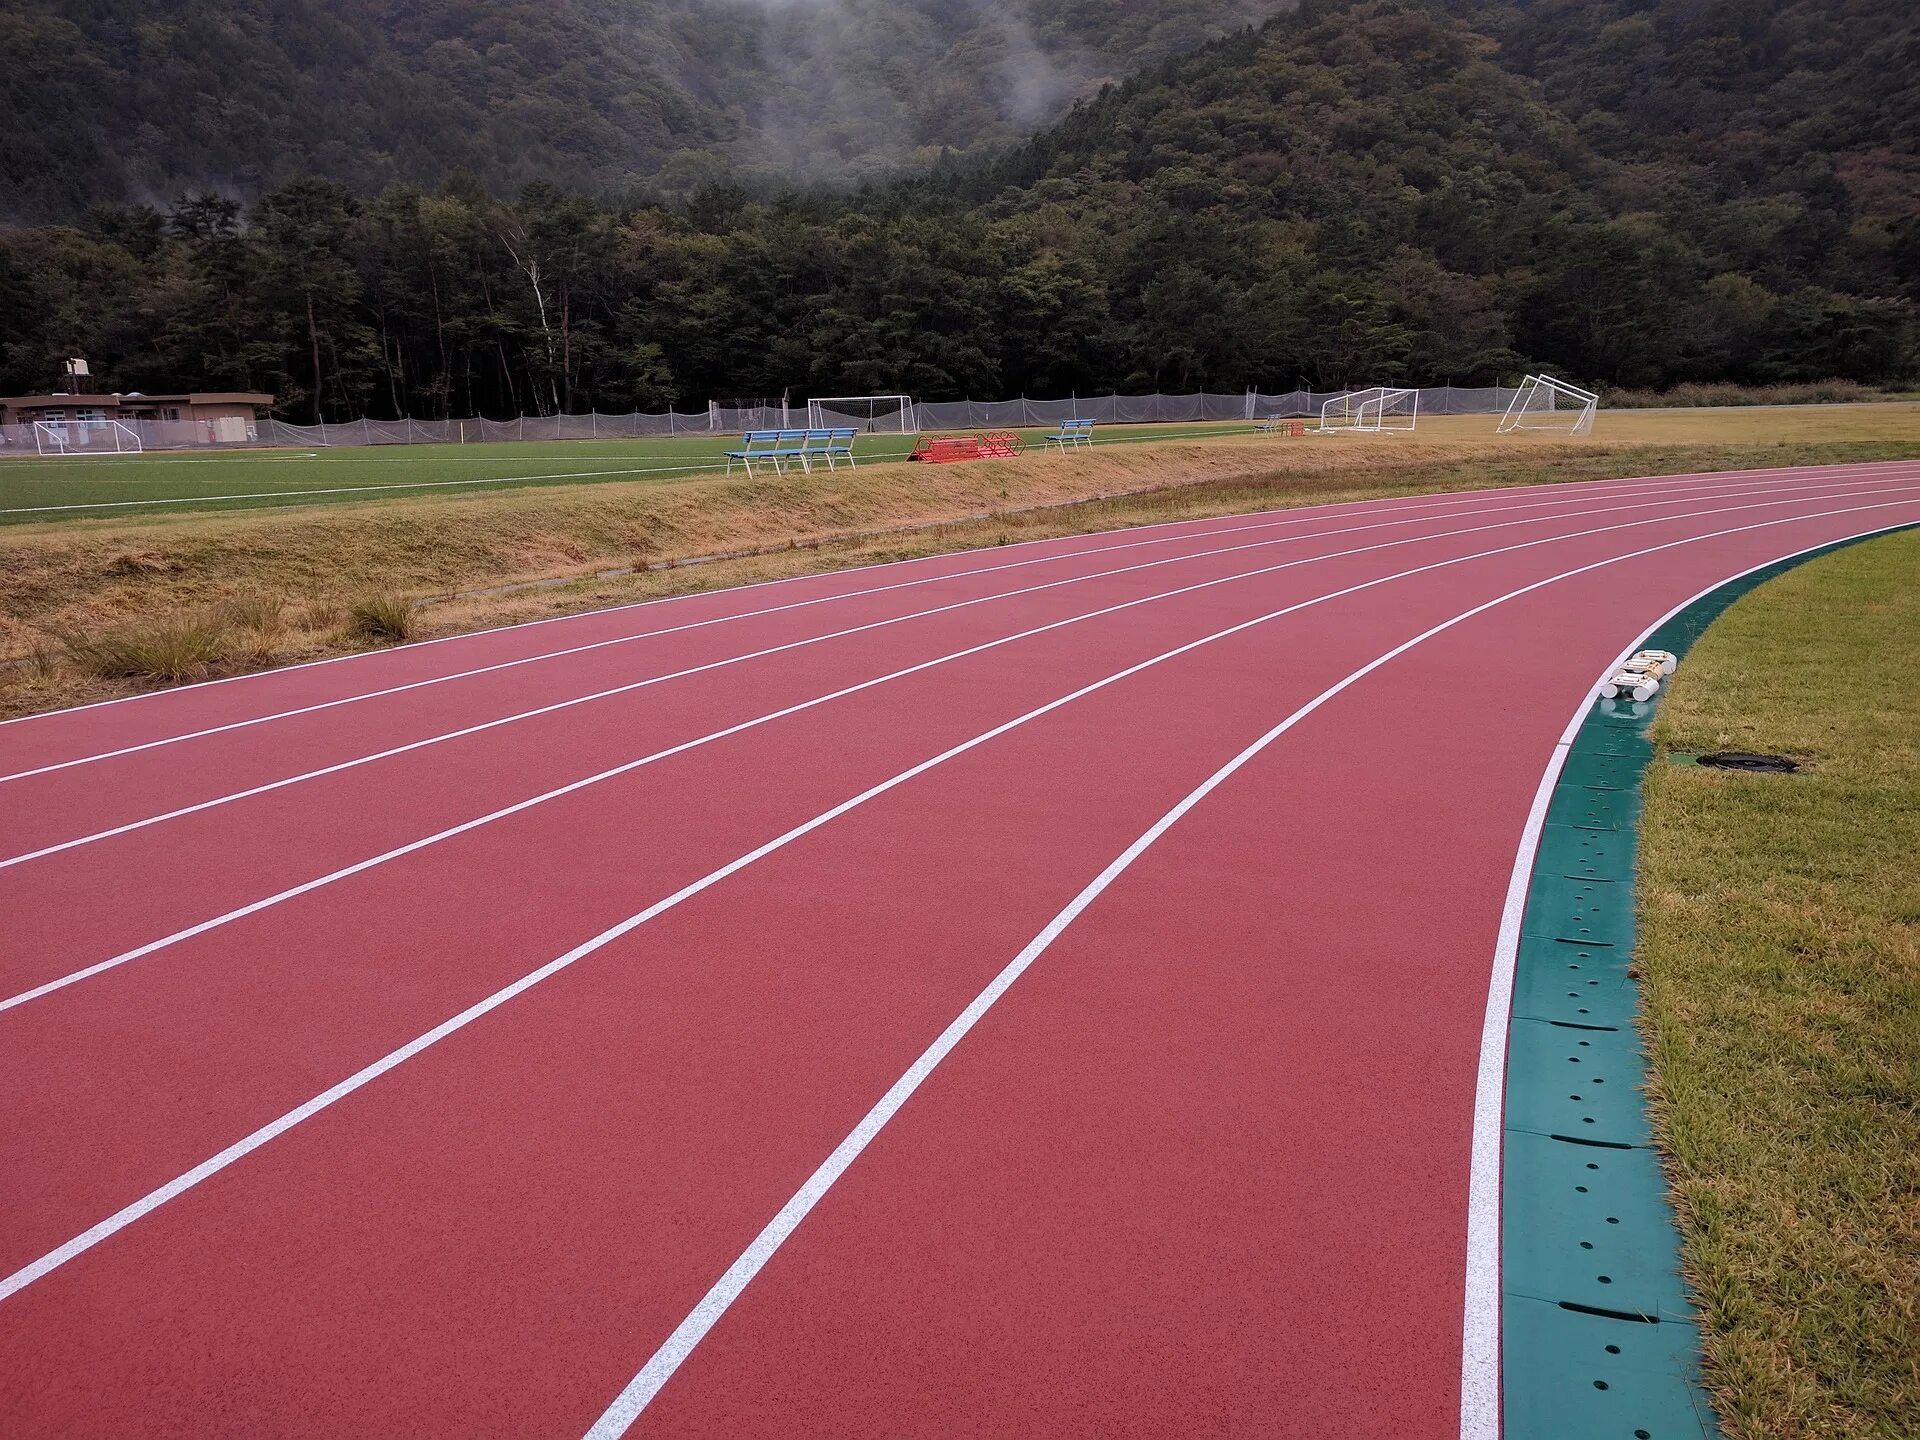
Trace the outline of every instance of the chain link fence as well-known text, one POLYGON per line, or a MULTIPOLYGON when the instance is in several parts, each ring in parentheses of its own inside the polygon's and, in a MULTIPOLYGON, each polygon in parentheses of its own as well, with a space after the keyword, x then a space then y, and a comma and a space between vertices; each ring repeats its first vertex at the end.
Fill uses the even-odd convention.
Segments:
MULTIPOLYGON (((305 448, 717 436, 755 429, 800 428, 806 424, 806 405, 725 406, 717 403, 697 412, 525 416, 510 420, 358 420, 336 424, 299 425, 267 417, 245 440, 219 441, 210 423, 127 420, 146 450, 242 448, 254 444, 305 448)), ((906 428, 919 431, 1052 427, 1068 419, 1089 419, 1108 424, 1189 424, 1319 416, 1321 405, 1341 393, 1298 390, 1279 394, 1258 392, 1084 396, 1058 400, 1016 399, 992 401, 923 402, 912 405, 906 428)), ((1419 410, 1424 415, 1491 415, 1503 412, 1516 392, 1509 387, 1441 387, 1421 388, 1419 410)), ((36 450, 36 439, 30 424, 0 424, 0 446, 15 454, 36 450)), ((894 430, 901 420, 889 415, 879 427, 894 430)))

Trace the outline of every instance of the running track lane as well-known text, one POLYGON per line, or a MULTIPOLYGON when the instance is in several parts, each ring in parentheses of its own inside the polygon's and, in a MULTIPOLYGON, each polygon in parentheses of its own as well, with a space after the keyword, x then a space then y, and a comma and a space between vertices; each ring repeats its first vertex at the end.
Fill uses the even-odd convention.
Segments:
MULTIPOLYGON (((604 948, 0 1303, 0 1386, 29 1434, 200 1429, 550 1433, 584 1430, 867 1108, 1047 919, 1151 822, 1274 721, 1410 636, 1514 587, 1638 548, 1671 547, 1547 585, 1411 649, 1302 721, 1193 810, 1068 928, 885 1130, 639 1418, 657 1433, 1173 1430, 1438 1434, 1457 1423, 1465 1159, 1479 1019, 1506 868, 1544 756, 1599 666, 1684 591, 1803 545, 1920 516, 1917 486, 1563 541, 1448 567, 1253 627, 1123 681, 934 769, 604 948), (1438 679, 1489 651, 1508 657, 1515 683, 1494 701, 1463 705, 1438 679)), ((10 1108, 44 1114, 76 1086, 158 1105, 139 1123, 173 1130, 190 1110, 223 1103, 291 1035, 316 1072, 378 1025, 378 994, 315 1025, 271 1014, 219 1094, 153 1095, 173 1052, 211 1043, 192 1028, 282 942, 262 941, 213 966, 132 967, 62 998, 119 1036, 107 1070, 7 1090, 10 1108)), ((917 697, 804 735, 772 732, 710 770, 654 780, 695 818, 819 775, 846 794, 870 745, 880 766, 937 749, 948 734, 1070 687, 1073 646, 1010 648, 917 697)), ((470 950, 435 944, 461 885, 551 863, 568 838, 557 830, 508 836, 417 883, 432 922, 383 955, 405 983, 458 987, 470 950)), ((354 967, 356 948, 328 941, 367 897, 344 889, 305 922, 318 942, 293 958, 309 971, 354 967)), ((568 907, 628 883, 622 864, 671 860, 626 852, 524 939, 558 954, 568 907)), ((1260 612, 1222 586, 1184 603, 1187 639, 1260 612)), ((67 1148, 110 1173, 131 1144, 106 1109, 67 1148)), ((0 1016, 31 1043, 52 1009, 0 1016)))
MULTIPOLYGON (((456 731, 446 744, 330 762, 266 790, 243 787, 174 811, 138 811, 129 829, 93 829, 96 811, 123 806, 137 789, 126 769, 201 770, 210 784, 241 769, 235 749, 286 766, 309 749, 303 728, 328 718, 312 716, 31 778, 8 792, 20 817, 0 825, 0 874, 22 885, 13 928, 0 944, 0 995, 16 996, 71 971, 66 957, 90 952, 106 965, 192 926, 458 825, 506 806, 525 806, 604 772, 607 753, 635 750, 617 769, 805 705, 829 704, 828 723, 839 724, 846 694, 954 660, 972 661, 993 647, 1054 642, 1021 639, 1041 627, 1085 627, 1063 635, 1075 663, 1096 658, 1101 643, 1136 644, 1172 602, 1209 587, 1268 596, 1275 584, 1329 588, 1333 576, 1374 573, 1367 567, 1392 554, 1404 568, 1431 558, 1436 540, 1479 546, 1538 545, 1564 530, 1647 526, 1705 500, 1608 496, 1539 514, 1537 503, 1489 506, 1471 517, 1449 511, 1409 536, 1398 522, 1341 525, 1323 544, 1229 535, 1227 546, 1027 587, 1014 614, 993 592, 899 626, 883 621, 852 636, 694 675, 699 685, 673 684, 602 698, 583 708, 533 716, 506 729, 456 731), (137 910, 91 903, 135 877, 148 900, 137 910), (58 854, 12 848, 51 838, 47 827, 59 827, 58 854)), ((1774 510, 1790 502, 1770 486, 1712 489, 1712 511, 1774 510)), ((1822 481, 1818 493, 1860 493, 1863 481, 1822 481)), ((128 824, 124 807, 106 816, 128 824)))

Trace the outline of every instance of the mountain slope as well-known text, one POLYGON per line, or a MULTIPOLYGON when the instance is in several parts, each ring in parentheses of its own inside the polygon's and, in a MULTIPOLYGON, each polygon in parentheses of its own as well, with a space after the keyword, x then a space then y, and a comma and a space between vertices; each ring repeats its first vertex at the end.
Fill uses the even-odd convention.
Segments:
MULTIPOLYGON (((243 222, 233 204, 205 197, 170 213, 99 208, 79 227, 0 233, 0 386, 45 384, 61 356, 85 353, 120 388, 272 388, 295 418, 697 405, 709 396, 908 391, 926 399, 1150 389, 1320 388, 1398 381, 1482 384, 1545 364, 1583 380, 1646 387, 1684 381, 1899 380, 1920 368, 1920 230, 1896 212, 1867 212, 1844 184, 1818 186, 1784 170, 1714 189, 1692 182, 1690 165, 1716 177, 1713 143, 1650 130, 1639 147, 1597 144, 1595 111, 1550 103, 1551 83, 1510 70, 1502 44, 1438 0, 1307 0, 1297 12, 1165 63, 1078 104, 1057 124, 998 157, 848 194, 699 186, 683 204, 602 205, 542 183, 504 201, 467 178, 433 191, 398 185, 369 200, 315 180, 275 188, 243 222)), ((1856 154, 1902 151, 1901 116, 1859 127, 1856 154)))
POLYGON ((366 193, 396 182, 435 184, 460 169, 501 191, 538 179, 601 192, 657 180, 671 193, 728 172, 834 184, 882 173, 916 157, 1013 139, 1053 116, 1088 83, 1158 60, 1282 7, 1284 0, 785 0, 554 0, 13 0, 0 15, 0 52, 35 61, 0 68, 0 216, 31 220, 72 216, 94 201, 169 201, 189 187, 248 197, 298 174, 319 174, 366 193))

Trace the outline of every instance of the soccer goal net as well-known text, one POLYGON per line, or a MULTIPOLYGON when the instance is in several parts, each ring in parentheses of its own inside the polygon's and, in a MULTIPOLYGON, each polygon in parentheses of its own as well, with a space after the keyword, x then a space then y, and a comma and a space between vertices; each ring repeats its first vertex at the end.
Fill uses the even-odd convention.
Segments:
POLYGON ((1544 375, 1529 375, 1523 381, 1506 410, 1497 430, 1501 434, 1524 430, 1536 430, 1578 436, 1591 433, 1597 409, 1598 394, 1544 375))
POLYGON ((1336 395, 1321 405, 1321 432, 1350 433, 1412 432, 1416 429, 1419 398, 1419 390, 1388 387, 1372 387, 1336 395))
POLYGON ((79 453, 140 453, 144 450, 139 434, 130 426, 120 421, 103 419, 35 421, 32 426, 38 453, 43 456, 79 453))
POLYGON ((877 396, 825 397, 810 400, 808 406, 808 424, 810 428, 828 428, 854 426, 866 433, 916 433, 919 429, 912 398, 904 395, 877 396))

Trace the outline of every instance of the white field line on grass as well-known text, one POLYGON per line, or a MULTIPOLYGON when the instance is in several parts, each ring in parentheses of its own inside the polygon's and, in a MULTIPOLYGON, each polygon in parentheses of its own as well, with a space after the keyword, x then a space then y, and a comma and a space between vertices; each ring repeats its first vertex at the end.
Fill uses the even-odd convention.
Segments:
MULTIPOLYGON (((758 1273, 928 1077, 1023 974, 1096 899, 1182 817, 1299 722, 1389 662, 1426 641, 1511 600, 1574 577, 1685 544, 1821 516, 1801 516, 1670 542, 1562 572, 1507 592, 1426 629, 1356 669, 1281 720, 1195 787, 1095 876, 976 996, 888 1089, 702 1297, 586 1433, 588 1440, 619 1440, 758 1273)), ((1498 1430, 1468 1431, 1463 1427, 1463 1440, 1494 1440, 1498 1430)), ((1505 1035, 1500 1036, 1499 1063, 1504 1064, 1505 1035)), ((1822 515, 1855 513, 1851 508, 1822 515)))
MULTIPOLYGON (((1772 481, 1780 488, 1802 477, 1841 473, 1858 478, 1903 478, 1897 473, 1920 466, 1920 461, 1888 460, 1842 464, 1595 479, 1375 497, 1288 508, 1287 513, 1313 519, 1431 505, 1497 495, 1621 489, 1670 481, 1706 488, 1736 481, 1772 481)), ((696 591, 520 621, 367 651, 354 652, 2 719, 0 726, 29 725, 83 712, 195 694, 216 687, 240 686, 301 671, 414 654, 426 648, 454 645, 527 629, 569 625, 627 611, 713 598, 714 591, 696 591)), ((1004 545, 930 554, 768 579, 725 588, 731 594, 795 585, 877 570, 892 570, 934 563, 973 553, 1003 553, 1070 541, 1136 534, 1184 533, 1225 520, 1245 519, 1265 511, 1119 526, 1064 536, 1045 536, 1004 545)), ((939 578, 958 578, 998 566, 942 573, 939 578)), ((1087 554, 1106 547, 1092 546, 1068 554, 1087 554)), ((1676 484, 1676 494, 1690 487, 1676 484)))
MULTIPOLYGON (((272 712, 1 774, 2 784, 295 717, 474 677, 639 641, 846 600, 1083 557, 1178 542, 1311 524, 1324 517, 1295 517, 1229 525, 1203 532, 1192 531, 1070 551, 858 589, 575 645, 272 712)), ((1499 513, 1577 505, 1585 495, 1553 496, 1526 503, 1500 506, 1474 505, 1455 510, 1427 511, 1345 530, 1319 530, 1298 539, 1474 513, 1499 513)), ((1669 495, 1740 489, 1739 481, 1705 486, 1656 485, 1646 489, 1612 492, 1608 494, 1669 495)), ((1078 578, 1095 578, 1120 571, 1105 571, 1078 578)), ((1855 483, 1836 479, 1831 485, 1855 483)))
MULTIPOLYGON (((76 970, 1 1000, 2 1013, 247 917, 516 814, 699 747, 906 676, 1086 620, 1246 578, 1289 568, 1305 562, 1291 562, 1128 601, 957 651, 750 719, 598 772, 411 841, 76 970)), ((1563 540, 1744 509, 1762 508, 1766 505, 1747 505, 1630 522, 1518 543, 1431 563, 1309 599, 1245 623, 1253 624, 1403 578, 1491 556, 1529 549, 1563 540)), ((1184 652, 1188 645, 1145 663, 1153 664, 1184 652)), ((1231 628, 1191 644, 1196 645, 1237 631, 1231 628)), ((1350 553, 1366 553, 1391 546, 1371 546, 1350 553)))
MULTIPOLYGON (((1504 1098, 1517 953, 1533 867, 1551 798, 1581 725, 1599 698, 1602 684, 1671 619, 1715 591, 1766 568, 1829 546, 1833 541, 1824 541, 1748 568, 1704 588, 1658 617, 1598 675, 1570 718, 1548 758, 1522 828, 1501 912, 1478 1053, 1470 1158, 1466 1232, 1460 1428, 1461 1440, 1500 1440, 1503 1426, 1501 1410, 1501 1233, 1504 1098)), ((1845 539, 1859 539, 1913 528, 1907 523, 1867 530, 1845 539)))
POLYGON ((385 484, 258 492, 213 494, 147 499, 0 508, 0 516, 188 504, 220 504, 232 501, 298 499, 317 496, 521 483, 538 481, 653 474, 681 474, 725 468, 720 462, 650 468, 629 468, 436 481, 400 482, 385 484))
MULTIPOLYGON (((1342 595, 1370 589, 1420 570, 1377 579, 1244 621, 1126 668, 1015 717, 900 772, 798 825, 567 951, 314 1096, 0 1280, 0 1302, 17 1293, 275 1139, 561 971, 739 871, 934 768, 1075 701, 1200 647, 1342 595)), ((1543 586, 1639 556, 1736 533, 1914 503, 1909 499, 1790 517, 1688 537, 1585 565, 1544 579, 1462 613, 1456 621, 1543 586)), ((678 1358, 669 1357, 667 1376, 758 1269, 750 1251, 727 1272, 674 1336, 692 1326, 678 1358), (723 1289, 744 1265, 730 1292, 723 1289)), ((640 1413, 650 1394, 628 1403, 625 1390, 600 1423, 627 1426, 614 1411, 640 1413)), ((797 1208, 787 1233, 818 1200, 804 1188, 788 1205, 797 1208)), ((638 1388, 654 1367, 651 1360, 627 1388, 638 1388)), ((847 1164, 865 1144, 856 1130, 847 1164)), ((828 1171, 818 1188, 822 1194, 839 1172, 828 1171)), ((785 1237, 776 1231, 767 1254, 785 1237)))
MULTIPOLYGON (((178 807, 0 859, 3 870, 220 807, 516 723, 693 676, 934 615, 956 611, 1002 599, 1056 589, 1091 580, 1313 538, 1383 528, 1406 521, 1388 521, 1301 536, 1281 537, 1165 558, 968 599, 811 636, 645 678, 433 735, 178 807)), ((1205 584, 1214 584, 1369 551, 1529 524, 1547 523, 1564 516, 1613 513, 1672 503, 1664 499, 1570 511, 1422 534, 1374 546, 1326 554, 1244 572, 1205 584)), ((1539 506, 1479 507, 1465 513, 1497 513, 1539 506)), ((1799 496, 1773 504, 1801 503, 1807 497, 1799 496)), ((1811 488, 1832 489, 1841 482, 1830 482, 1811 488)), ((1204 584, 1163 593, 1175 595, 1204 584)))

